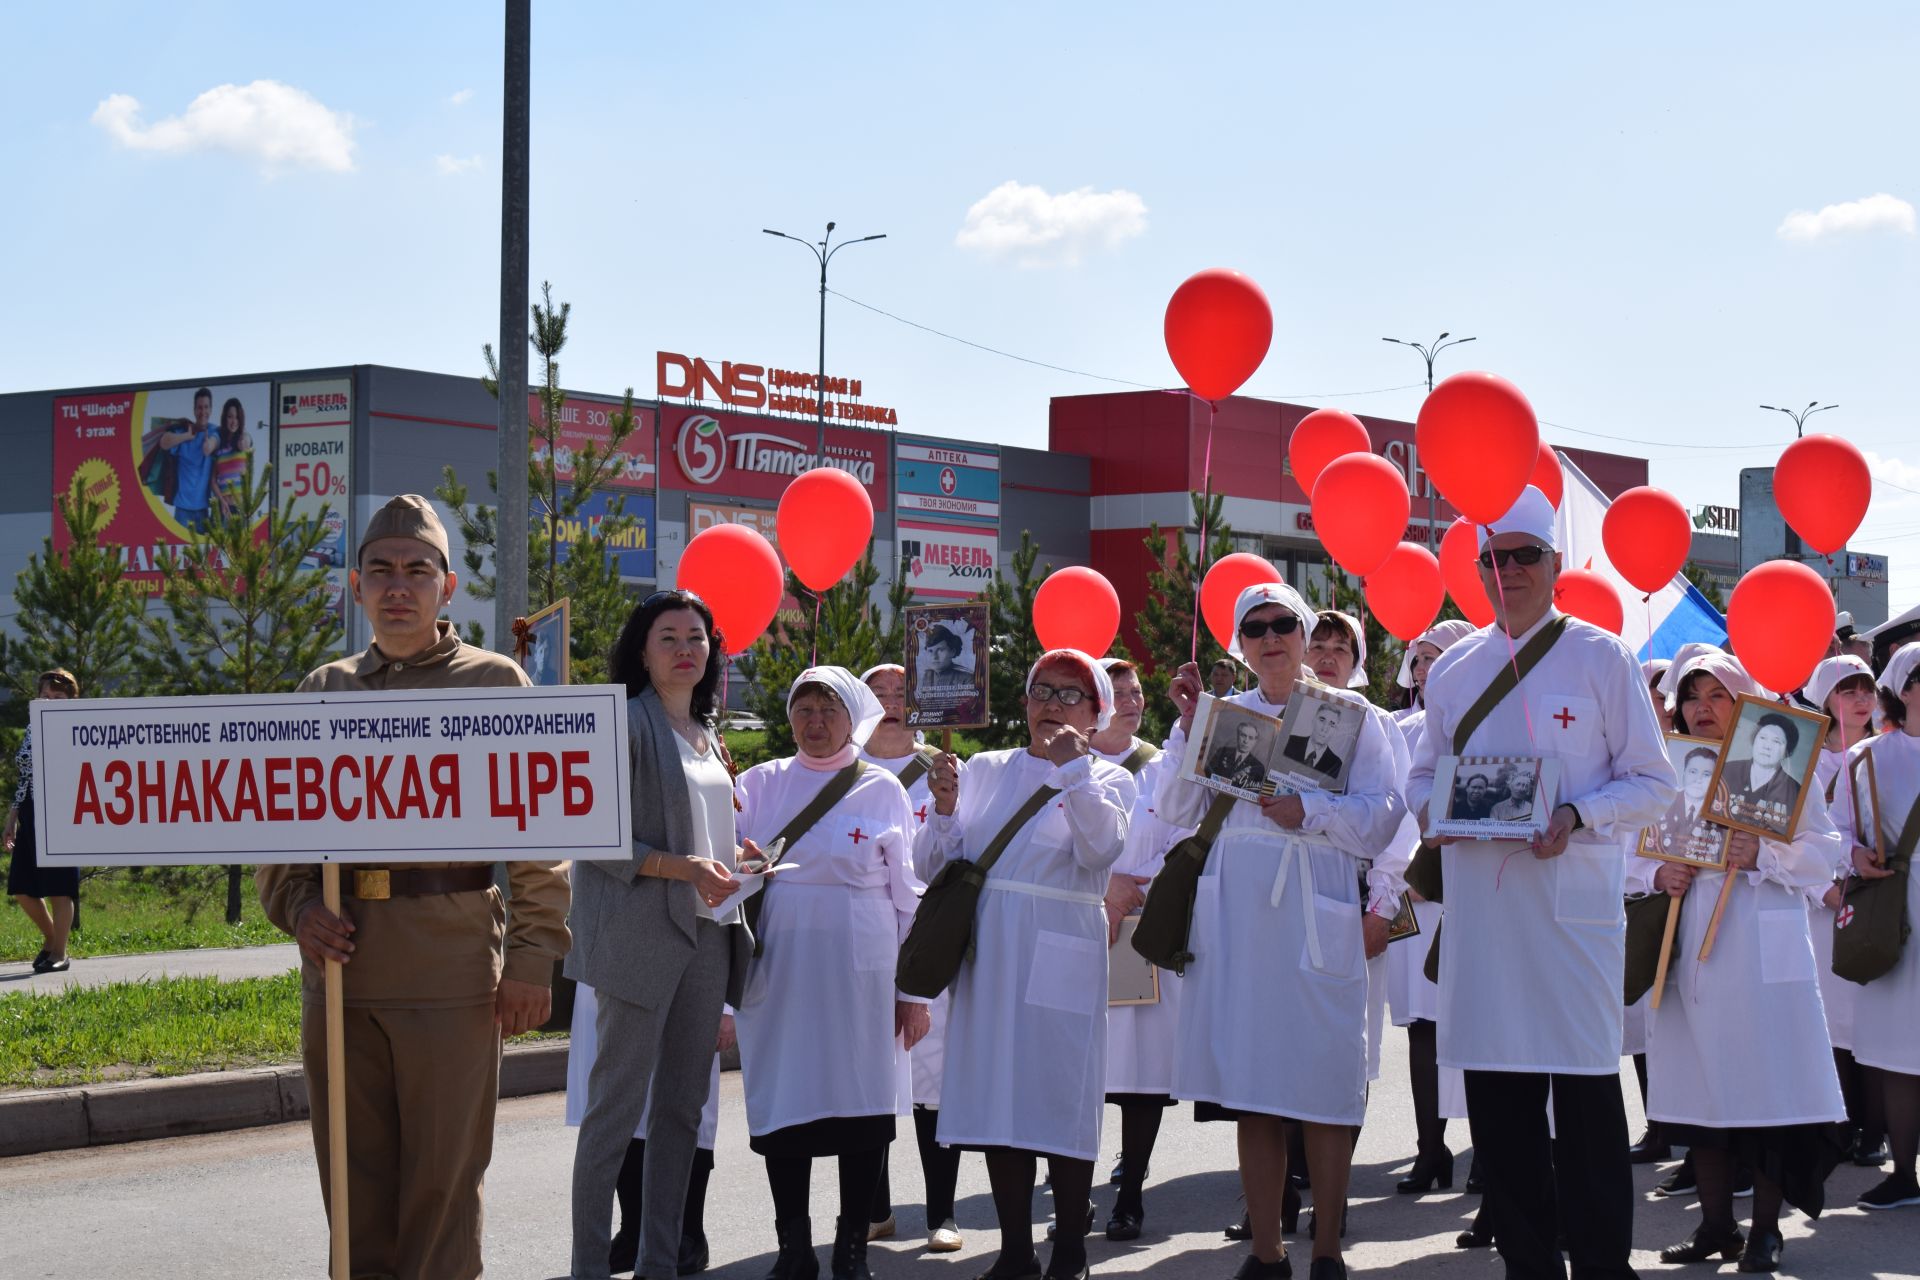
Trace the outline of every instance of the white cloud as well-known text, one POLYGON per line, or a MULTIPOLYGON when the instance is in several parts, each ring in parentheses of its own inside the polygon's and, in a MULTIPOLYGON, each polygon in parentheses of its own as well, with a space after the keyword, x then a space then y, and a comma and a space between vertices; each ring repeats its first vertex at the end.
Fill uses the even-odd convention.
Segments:
POLYGON ((1914 206, 1905 200, 1883 192, 1858 200, 1827 205, 1816 212, 1797 210, 1789 213, 1775 233, 1784 240, 1811 240, 1830 235, 1885 230, 1911 235, 1916 233, 1916 212, 1914 206))
POLYGON ((148 124, 142 120, 140 103, 128 94, 113 94, 99 104, 91 120, 124 148, 168 153, 223 150, 258 159, 267 173, 290 167, 339 172, 352 171, 355 121, 348 113, 334 111, 303 90, 271 80, 258 80, 246 85, 220 84, 191 101, 184 113, 148 124))
POLYGON ((1870 474, 1876 479, 1911 490, 1920 491, 1920 466, 1889 456, 1882 456, 1871 450, 1862 450, 1869 465, 1870 474))
POLYGON ((470 88, 464 88, 451 94, 447 100, 449 104, 455 107, 464 106, 474 95, 474 90, 470 88))
POLYGON ((1040 187, 1008 180, 971 205, 955 241, 958 247, 993 256, 1017 255, 1022 266, 1075 265, 1088 248, 1114 249, 1127 240, 1145 233, 1148 209, 1139 195, 1121 188, 1102 193, 1087 187, 1052 195, 1040 187))
POLYGON ((450 154, 440 154, 435 159, 436 171, 443 176, 455 176, 462 173, 478 169, 482 164, 482 156, 477 154, 464 158, 457 157, 450 154))

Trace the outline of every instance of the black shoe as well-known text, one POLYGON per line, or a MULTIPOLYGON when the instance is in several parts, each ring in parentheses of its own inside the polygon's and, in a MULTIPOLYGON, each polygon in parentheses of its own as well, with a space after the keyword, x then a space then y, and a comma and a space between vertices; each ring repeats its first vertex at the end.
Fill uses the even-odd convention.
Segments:
POLYGON ((618 1232, 612 1237, 609 1256, 609 1268, 611 1273, 618 1274, 634 1271, 637 1263, 639 1236, 638 1223, 622 1223, 618 1232))
POLYGON ((778 1250, 774 1263, 765 1280, 817 1280, 819 1272, 818 1259, 813 1249, 810 1217, 775 1221, 778 1250))
POLYGON ((1417 1157, 1408 1175, 1396 1183, 1396 1192, 1403 1194, 1427 1194, 1437 1186, 1441 1190, 1451 1190, 1453 1184, 1454 1154, 1444 1146, 1430 1156, 1424 1153, 1417 1157))
POLYGON ((1708 1262, 1718 1255, 1728 1261, 1736 1260, 1741 1254, 1746 1240, 1737 1226, 1723 1230, 1702 1225, 1686 1241, 1660 1250, 1660 1260, 1666 1264, 1680 1264, 1708 1262))
POLYGON ((831 1257, 831 1274, 834 1280, 873 1280, 867 1263, 869 1222, 865 1213, 852 1217, 840 1217, 836 1219, 836 1235, 831 1257))
POLYGON ((32 960, 31 971, 36 974, 46 972, 51 960, 50 952, 43 947, 32 960))
POLYGON ((1671 1147, 1667 1142, 1658 1138, 1655 1131, 1650 1128, 1629 1150, 1629 1162, 1636 1165, 1645 1164, 1662 1163, 1671 1159, 1671 1147))
POLYGON ((1224 1229, 1224 1235, 1227 1240, 1237 1242, 1244 1242, 1251 1239, 1250 1217, 1243 1213, 1242 1219, 1236 1224, 1230 1225, 1224 1229))
POLYGON ((1308 1280, 1346 1280, 1347 1272, 1342 1259, 1333 1257, 1320 1257, 1312 1260, 1308 1280))
POLYGON ((1469 1194, 1478 1195, 1485 1193, 1485 1181, 1478 1155, 1476 1151, 1470 1165, 1464 1190, 1469 1194))
POLYGON ((1477 1220, 1474 1224, 1456 1236, 1455 1247, 1459 1249, 1479 1249, 1493 1247, 1494 1241, 1492 1233, 1482 1227, 1477 1220))
POLYGON ((1125 1209, 1117 1206, 1106 1224, 1105 1235, 1109 1241, 1121 1242, 1137 1240, 1140 1236, 1144 1217, 1143 1212, 1137 1209, 1125 1209))
POLYGON ((1778 1231, 1764 1232, 1756 1231, 1748 1240, 1737 1267, 1737 1271, 1747 1273, 1773 1272, 1778 1271, 1783 1250, 1783 1238, 1778 1231))
POLYGON ((1110 1173, 1109 1180, 1110 1185, 1118 1185, 1122 1183, 1125 1160, 1125 1151, 1117 1154, 1115 1162, 1110 1173))
POLYGON ((1291 1280, 1293 1272, 1289 1255, 1284 1253, 1272 1263, 1263 1262, 1250 1255, 1244 1260, 1232 1280, 1291 1280))
POLYGON ((1875 1210, 1892 1209, 1920 1204, 1920 1184, 1911 1173, 1897 1173, 1888 1176, 1877 1185, 1859 1197, 1857 1203, 1862 1209, 1875 1210))
POLYGON ((1654 1194, 1664 1197, 1669 1197, 1690 1194, 1697 1190, 1697 1180, 1691 1159, 1687 1158, 1675 1167, 1654 1189, 1654 1194))
POLYGON ((704 1232, 682 1235, 676 1266, 676 1275, 685 1277, 703 1272, 710 1266, 710 1254, 708 1242, 704 1232))
POLYGON ((988 1271, 980 1275, 976 1280, 1043 1280, 1036 1259, 1031 1260, 1026 1268, 1017 1272, 1001 1271, 998 1258, 988 1271))
POLYGON ((1856 1142, 1850 1156, 1851 1162, 1855 1167, 1872 1168, 1882 1167, 1891 1157, 1887 1142, 1883 1139, 1870 1148, 1865 1141, 1856 1142))
POLYGON ((40 972, 47 973, 56 973, 70 970, 71 962, 69 957, 64 956, 56 960, 50 959, 40 972))
POLYGON ((1077 1268, 1069 1271, 1063 1264, 1057 1264, 1051 1257, 1042 1280, 1090 1280, 1090 1266, 1083 1256, 1077 1268))

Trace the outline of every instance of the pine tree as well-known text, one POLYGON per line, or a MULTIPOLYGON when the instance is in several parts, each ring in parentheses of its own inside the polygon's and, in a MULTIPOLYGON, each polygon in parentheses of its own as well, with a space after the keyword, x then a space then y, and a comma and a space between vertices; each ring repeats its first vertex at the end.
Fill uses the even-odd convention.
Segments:
POLYGON ((35 695, 38 672, 60 666, 74 673, 84 697, 104 696, 115 692, 134 672, 142 647, 141 621, 146 603, 138 587, 125 579, 121 546, 99 540, 106 511, 77 488, 56 500, 56 514, 67 530, 68 549, 56 553, 50 536, 17 577, 14 592, 18 637, 7 644, 5 672, 16 705, 22 708, 35 695))
POLYGON ((1050 562, 1036 570, 1038 547, 1033 543, 1030 532, 1023 529, 1021 543, 1009 560, 1010 574, 997 576, 986 594, 991 610, 992 641, 990 652, 989 709, 992 724, 971 734, 986 749, 1003 749, 1027 746, 1029 739, 1024 702, 1024 686, 1027 673, 1043 651, 1033 623, 1035 594, 1053 566, 1050 562))
MULTIPOLYGON (((1135 618, 1135 628, 1144 652, 1134 656, 1141 669, 1147 704, 1140 733, 1156 743, 1163 741, 1175 718, 1168 690, 1174 673, 1194 655, 1194 620, 1198 580, 1203 576, 1183 530, 1165 531, 1157 523, 1150 526, 1143 542, 1158 567, 1149 575, 1146 602, 1135 618)), ((1205 560, 1209 565, 1232 551, 1231 529, 1222 518, 1223 496, 1190 492, 1193 526, 1207 529, 1208 550, 1205 560)), ((1226 656, 1204 623, 1198 628, 1198 661, 1204 678, 1215 661, 1226 656)))
POLYGON ((1336 567, 1329 566, 1328 572, 1312 586, 1307 594, 1308 601, 1316 610, 1336 609, 1361 621, 1368 655, 1366 686, 1358 690, 1377 706, 1390 709, 1399 706, 1402 694, 1396 683, 1403 646, 1378 622, 1366 607, 1363 589, 1359 583, 1336 567))
MULTIPOLYGON (((147 616, 148 645, 141 665, 147 693, 173 695, 253 695, 292 691, 309 672, 332 658, 343 631, 336 603, 328 598, 326 571, 307 559, 327 537, 325 505, 315 517, 296 517, 292 500, 273 506, 273 474, 270 468, 258 482, 247 476, 228 506, 213 504, 204 535, 163 566, 161 596, 168 610, 147 616), (265 538, 256 534, 263 513, 266 521, 265 538)), ((197 898, 210 891, 218 870, 211 867, 151 868, 147 874, 176 896, 197 898)), ((243 866, 226 866, 226 923, 240 923, 243 866)))
MULTIPOLYGON (((613 476, 621 447, 638 427, 631 387, 627 388, 620 410, 610 416, 607 444, 589 441, 572 455, 572 480, 563 493, 556 460, 562 436, 562 411, 566 400, 558 357, 568 339, 570 303, 553 304, 550 284, 542 283, 542 303, 533 305, 530 341, 541 361, 542 381, 536 389, 538 412, 530 419, 529 492, 534 506, 528 532, 529 604, 536 610, 564 597, 570 599, 570 675, 573 683, 597 683, 606 679, 606 663, 633 602, 611 553, 611 543, 634 526, 635 520, 624 512, 624 496, 616 490, 608 495, 607 514, 589 529, 583 510, 613 476), (555 530, 563 525, 578 534, 563 555, 555 530)), ((434 493, 453 510, 466 545, 462 580, 471 598, 491 601, 495 596, 495 577, 486 570, 498 541, 498 509, 469 501, 469 491, 449 464, 434 493)), ((491 395, 499 395, 497 358, 490 343, 482 349, 488 372, 481 382, 491 395)), ((485 627, 473 622, 466 637, 475 645, 484 643, 485 627)), ((498 495, 498 471, 487 471, 488 488, 498 495)))

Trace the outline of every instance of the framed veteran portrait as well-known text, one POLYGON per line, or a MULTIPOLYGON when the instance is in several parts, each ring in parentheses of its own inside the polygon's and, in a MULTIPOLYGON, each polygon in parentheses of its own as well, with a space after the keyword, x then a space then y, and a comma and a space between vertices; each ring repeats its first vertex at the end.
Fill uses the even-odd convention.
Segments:
POLYGON ((1558 759, 1514 756, 1441 756, 1436 768, 1427 835, 1480 840, 1530 840, 1544 831, 1555 803, 1559 764, 1558 759))
POLYGON ((1320 684, 1302 679, 1294 683, 1284 714, 1286 734, 1274 766, 1276 772, 1306 787, 1333 792, 1344 792, 1367 712, 1356 700, 1320 684))
POLYGON ((1641 830, 1637 851, 1641 856, 1713 869, 1722 869, 1731 829, 1710 819, 1708 811, 1714 773, 1718 765, 1721 744, 1708 739, 1672 733, 1666 737, 1666 750, 1681 784, 1678 794, 1658 822, 1641 830))
POLYGON ((1181 775, 1206 787, 1254 802, 1275 794, 1276 767, 1286 735, 1283 721, 1235 703, 1203 694, 1193 722, 1181 768, 1181 775))
POLYGON ((906 693, 906 724, 913 729, 962 729, 983 727, 989 722, 990 688, 990 612, 987 604, 909 606, 904 611, 907 649, 904 664, 909 672, 906 693))
POLYGON ((1790 839, 1814 777, 1820 748, 1830 722, 1827 716, 1745 693, 1736 702, 1734 726, 1724 741, 1711 788, 1707 817, 1714 822, 1776 840, 1790 839))

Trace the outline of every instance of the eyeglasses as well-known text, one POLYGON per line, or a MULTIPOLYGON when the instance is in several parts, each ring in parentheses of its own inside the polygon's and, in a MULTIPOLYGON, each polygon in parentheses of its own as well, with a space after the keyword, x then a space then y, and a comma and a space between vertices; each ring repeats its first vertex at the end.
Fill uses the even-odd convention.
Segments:
POLYGON ((1484 569, 1505 568, 1510 561, 1529 568, 1538 564, 1547 553, 1547 549, 1533 545, 1507 549, 1489 549, 1482 552, 1478 558, 1479 565, 1484 569))
POLYGON ((1243 621, 1240 626, 1240 634, 1251 639, 1258 639, 1271 632, 1277 636, 1290 635, 1300 627, 1300 618, 1291 614, 1285 614, 1277 618, 1265 621, 1251 620, 1243 621))
POLYGON ((1027 691, 1028 699, 1035 704, 1044 705, 1051 701, 1056 701, 1063 707, 1070 708, 1076 706, 1090 695, 1075 687, 1058 688, 1044 683, 1034 683, 1027 691))

